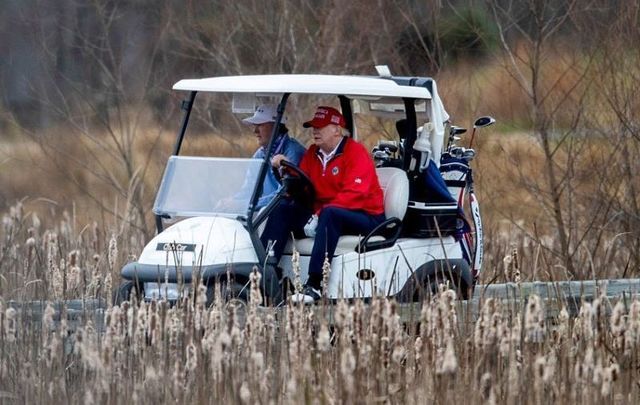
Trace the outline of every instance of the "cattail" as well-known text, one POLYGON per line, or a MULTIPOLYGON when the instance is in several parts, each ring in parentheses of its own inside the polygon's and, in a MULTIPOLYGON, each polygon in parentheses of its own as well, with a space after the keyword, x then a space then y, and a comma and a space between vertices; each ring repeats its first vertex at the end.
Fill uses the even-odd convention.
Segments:
POLYGON ((565 307, 563 306, 559 313, 557 318, 558 324, 554 334, 554 338, 557 343, 561 343, 565 341, 568 337, 569 329, 569 315, 565 307))
POLYGON ((134 351, 143 350, 146 344, 146 338, 148 330, 149 308, 146 302, 142 300, 137 308, 134 337, 134 351))
POLYGON ((3 229, 6 235, 10 235, 13 226, 13 222, 10 216, 5 214, 6 215, 3 215, 2 221, 3 229))
POLYGON ((150 342, 152 347, 158 347, 160 343, 161 331, 161 317, 159 311, 160 306, 158 302, 152 300, 150 307, 148 319, 148 327, 150 342))
POLYGON ((300 254, 293 244, 292 259, 292 270, 294 274, 294 288, 296 293, 301 293, 303 288, 300 275, 300 254))
POLYGON ((487 372, 482 375, 480 382, 480 392, 482 397, 486 402, 491 404, 495 403, 495 395, 493 391, 492 382, 492 377, 491 373, 487 372))
POLYGON ((602 371, 602 379, 601 392, 600 392, 603 397, 606 397, 610 395, 613 381, 616 381, 619 374, 620 369, 617 363, 613 363, 609 367, 605 367, 602 371))
POLYGON ((67 259, 69 266, 77 266, 78 264, 78 260, 80 253, 78 250, 73 250, 67 254, 67 259))
POLYGON ((47 341, 45 341, 44 348, 44 358, 47 368, 51 368, 54 363, 59 359, 59 356, 62 350, 62 341, 60 337, 60 333, 53 333, 47 341))
POLYGON ((94 394, 93 393, 93 389, 92 391, 91 387, 86 387, 86 389, 84 393, 83 403, 88 404, 92 404, 96 403, 94 394))
POLYGON ((108 263, 111 270, 115 269, 118 254, 117 239, 115 234, 112 234, 111 238, 109 242, 108 251, 108 263))
POLYGON ((10 214, 11 220, 12 220, 17 223, 21 221, 23 212, 23 206, 22 202, 18 201, 14 206, 10 207, 10 214))
POLYGON ((354 390, 354 373, 356 366, 356 361, 354 356, 351 347, 347 346, 342 349, 340 357, 340 370, 344 385, 345 389, 350 393, 354 390))
POLYGON ((544 339, 544 313, 541 298, 533 293, 529 298, 526 308, 525 317, 525 341, 539 343, 544 339))
POLYGON ((497 343, 502 324, 502 315, 501 302, 492 298, 487 299, 482 308, 481 314, 476 323, 474 334, 474 342, 477 347, 488 347, 497 343))
POLYGON ((549 384, 554 378, 556 370, 557 361, 557 357, 555 351, 551 351, 546 358, 545 365, 542 377, 543 383, 549 384))
POLYGON ((458 366, 457 360, 453 346, 453 341, 449 340, 446 345, 442 359, 439 367, 437 368, 436 373, 442 375, 452 375, 456 373, 458 366))
POLYGON ((68 271, 67 276, 67 289, 72 290, 76 289, 81 285, 82 277, 82 272, 79 266, 71 266, 68 271))
POLYGON ((514 246, 512 250, 512 256, 513 280, 516 284, 520 284, 521 280, 521 276, 519 263, 518 254, 517 248, 514 246))
POLYGON ((111 297, 113 289, 111 272, 109 271, 105 274, 104 281, 104 293, 107 299, 111 297))
POLYGON ((636 298, 631 304, 629 310, 627 326, 624 337, 625 341, 625 354, 629 355, 633 352, 640 342, 640 301, 636 298))
POLYGON ((512 271, 512 263, 513 259, 512 255, 507 254, 503 259, 503 274, 506 281, 506 282, 510 282, 511 281, 513 276, 512 271))
POLYGON ((498 331, 498 342, 499 352, 502 357, 508 357, 511 351, 512 346, 511 337, 511 329, 508 325, 507 322, 503 322, 498 331))
POLYGON ((574 377, 578 382, 586 383, 590 375, 594 368, 593 348, 591 346, 587 346, 582 362, 576 361, 574 368, 574 377))
POLYGON ((415 338, 414 345, 413 344, 415 356, 415 362, 417 366, 421 365, 422 363, 423 339, 419 336, 415 338))
MULTIPOLYGON (((485 341, 484 337, 486 333, 487 325, 487 318, 485 310, 488 306, 486 302, 481 313, 476 322, 474 330, 474 339, 473 339, 475 346, 481 348, 485 341)), ((490 297, 489 300, 493 300, 490 297)))
POLYGON ((335 325, 338 330, 342 330, 346 329, 348 325, 349 309, 347 304, 345 300, 339 300, 336 307, 335 316, 335 325))
POLYGON ((394 363, 398 364, 402 364, 406 357, 406 351, 404 347, 404 345, 394 343, 392 352, 391 357, 394 363))
POLYGON ((196 303, 198 307, 204 307, 207 301, 207 286, 203 283, 199 283, 197 287, 196 298, 196 303))
POLYGON ((29 250, 31 250, 35 247, 36 243, 36 241, 34 237, 30 237, 26 240, 25 245, 29 250))
POLYGON ((295 394, 299 393, 298 392, 298 380, 296 379, 295 374, 291 377, 294 377, 294 378, 289 378, 286 383, 286 398, 289 398, 289 403, 302 403, 302 401, 295 401, 295 398, 299 396, 295 394))
POLYGON ((16 319, 17 312, 14 308, 10 307, 11 308, 7 308, 4 314, 4 336, 5 340, 9 343, 13 343, 16 338, 16 328, 17 324, 16 319))
MULTIPOLYGON (((510 358, 508 364, 508 374, 507 379, 509 387, 510 387, 509 392, 510 397, 517 398, 519 397, 521 386, 520 381, 520 377, 521 363, 517 359, 510 358)), ((516 351, 517 354, 520 351, 516 351)))
POLYGON ((262 375, 264 370, 264 354, 258 351, 254 351, 256 352, 252 352, 250 356, 253 370, 253 375, 258 376, 262 375))
POLYGON ((193 374, 198 366, 197 349, 193 341, 190 341, 186 348, 186 356, 185 371, 191 374, 193 374))
POLYGON ((614 307, 611 316, 610 329, 613 337, 613 341, 614 347, 619 348, 623 347, 624 341, 624 337, 627 327, 627 323, 625 317, 625 306, 622 300, 618 300, 618 301, 614 307))
POLYGON ((240 399, 243 404, 247 404, 250 403, 251 399, 251 392, 248 387, 247 381, 243 381, 241 386, 240 389, 240 399))
POLYGON ((319 352, 328 352, 331 347, 329 330, 326 323, 322 321, 316 342, 319 352))
POLYGON ((169 335, 169 349, 171 353, 171 357, 177 356, 177 352, 179 349, 179 337, 182 330, 182 319, 179 314, 175 307, 168 310, 168 316, 170 324, 169 335))
POLYGON ((52 303, 47 303, 47 305, 43 314, 43 325, 45 326, 46 330, 50 331, 55 330, 55 323, 54 319, 55 315, 55 310, 51 304, 52 303))
POLYGON ((544 375, 544 371, 546 363, 546 358, 543 356, 538 356, 535 361, 534 364, 534 374, 536 381, 536 385, 538 385, 542 380, 544 375))
POLYGON ((41 222, 39 218, 36 213, 33 213, 31 214, 32 218, 32 226, 34 230, 34 234, 38 232, 41 226, 41 222))
POLYGON ((584 302, 581 307, 577 318, 574 324, 574 337, 579 340, 589 340, 593 339, 594 335, 594 327, 593 323, 594 313, 592 305, 588 302, 584 302))
POLYGON ((262 297, 260 289, 260 284, 261 274, 254 268, 250 276, 250 303, 251 307, 255 308, 262 303, 262 297))
POLYGON ((325 294, 326 293, 329 280, 330 270, 331 270, 328 256, 325 252, 325 256, 322 267, 322 290, 325 294))
MULTIPOLYGON (((521 339, 522 323, 520 317, 516 317, 514 321, 513 322, 511 329, 511 344, 515 346, 521 343, 521 339)), ((519 349, 517 352, 519 353, 519 349)))
POLYGON ((205 318, 206 313, 207 291, 207 287, 202 283, 198 283, 196 288, 195 295, 196 298, 195 303, 194 324, 197 332, 201 332, 206 325, 205 318))
POLYGON ((604 370, 601 359, 598 359, 598 360, 593 369, 593 371, 592 384, 596 386, 601 384, 604 370))

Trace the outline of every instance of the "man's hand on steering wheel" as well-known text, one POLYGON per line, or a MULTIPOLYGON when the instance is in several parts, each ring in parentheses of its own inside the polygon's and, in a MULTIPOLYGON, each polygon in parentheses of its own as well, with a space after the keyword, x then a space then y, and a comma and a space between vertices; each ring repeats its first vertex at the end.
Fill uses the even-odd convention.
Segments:
POLYGON ((315 189, 309 177, 298 167, 286 160, 280 159, 278 163, 281 169, 282 177, 282 182, 290 198, 294 199, 297 202, 307 206, 311 206, 315 198, 315 189))

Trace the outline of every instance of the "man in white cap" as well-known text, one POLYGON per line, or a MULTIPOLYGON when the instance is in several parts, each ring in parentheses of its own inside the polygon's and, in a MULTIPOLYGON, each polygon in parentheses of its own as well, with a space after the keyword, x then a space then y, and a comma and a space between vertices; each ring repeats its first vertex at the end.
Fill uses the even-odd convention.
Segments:
MULTIPOLYGON (((268 105, 260 105, 256 110, 253 116, 243 119, 243 123, 254 126, 254 130, 259 146, 258 150, 254 153, 253 158, 263 159, 267 153, 266 149, 270 142, 277 114, 277 110, 275 105, 266 104, 268 105)), ((289 136, 286 124, 286 117, 283 116, 278 128, 276 137, 272 143, 272 148, 270 156, 284 155, 288 161, 296 165, 300 163, 302 157, 306 150, 297 140, 289 136)), ((277 170, 269 170, 265 178, 263 186, 262 194, 258 201, 257 208, 261 208, 267 205, 276 194, 281 185, 277 170)))

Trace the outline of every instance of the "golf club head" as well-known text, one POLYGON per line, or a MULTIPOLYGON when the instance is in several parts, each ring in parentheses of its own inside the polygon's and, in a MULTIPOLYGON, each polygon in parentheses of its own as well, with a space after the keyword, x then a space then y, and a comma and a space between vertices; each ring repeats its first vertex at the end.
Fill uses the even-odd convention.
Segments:
POLYGON ((449 152, 452 157, 458 158, 462 158, 464 154, 465 150, 465 148, 463 147, 453 147, 449 152))
POLYGON ((468 130, 465 128, 455 126, 451 126, 450 131, 451 134, 456 135, 462 134, 466 132, 468 130))
POLYGON ((495 123, 496 121, 493 117, 489 116, 482 116, 484 117, 479 117, 474 123, 474 128, 481 128, 489 126, 495 123))
POLYGON ((476 155, 476 153, 474 149, 465 149, 462 154, 462 158, 468 161, 471 161, 476 155))
POLYGON ((384 150, 388 152, 389 153, 393 153, 397 152, 398 148, 398 146, 394 144, 388 143, 379 143, 378 147, 380 150, 384 150))

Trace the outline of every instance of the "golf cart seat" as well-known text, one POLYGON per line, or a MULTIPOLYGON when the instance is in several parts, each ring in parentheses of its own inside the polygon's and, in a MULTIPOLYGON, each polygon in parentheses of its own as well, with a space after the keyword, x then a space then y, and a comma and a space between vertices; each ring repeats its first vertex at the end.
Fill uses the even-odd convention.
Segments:
MULTIPOLYGON (((386 220, 369 234, 365 236, 357 235, 344 235, 339 238, 335 256, 355 251, 362 253, 391 246, 395 243, 400 234, 401 223, 407 210, 409 195, 409 182, 406 174, 402 169, 387 167, 375 169, 384 195, 384 207, 386 220)), ((310 255, 314 244, 314 238, 303 238, 295 241, 296 250, 302 255, 310 255)), ((290 238, 284 250, 285 254, 291 254, 294 243, 290 238)))

